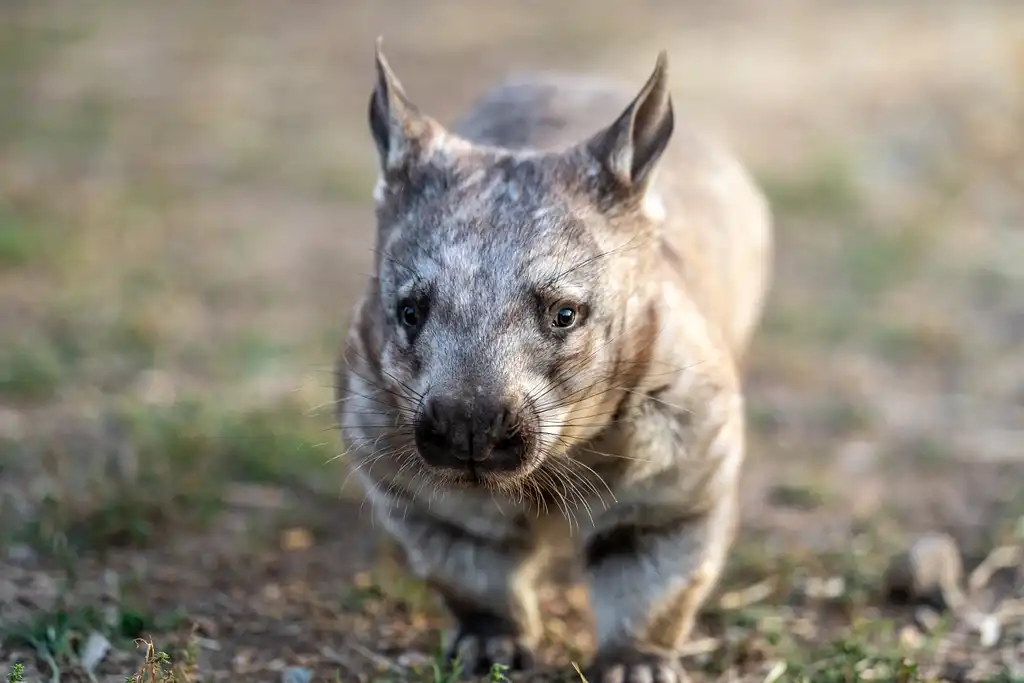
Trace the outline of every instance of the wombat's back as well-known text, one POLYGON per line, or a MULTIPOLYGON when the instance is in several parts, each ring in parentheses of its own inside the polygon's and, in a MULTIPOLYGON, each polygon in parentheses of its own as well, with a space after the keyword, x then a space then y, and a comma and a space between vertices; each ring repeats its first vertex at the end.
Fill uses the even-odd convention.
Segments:
MULTIPOLYGON (((766 200, 747 172, 730 153, 691 128, 677 115, 672 139, 663 156, 649 206, 652 213, 664 213, 663 249, 668 276, 681 279, 702 311, 719 328, 736 357, 742 356, 761 312, 771 270, 771 220, 766 200)), ((511 148, 561 149, 591 136, 620 115, 632 96, 632 90, 625 84, 582 76, 551 74, 519 74, 485 92, 452 127, 452 131, 478 143, 511 148)))

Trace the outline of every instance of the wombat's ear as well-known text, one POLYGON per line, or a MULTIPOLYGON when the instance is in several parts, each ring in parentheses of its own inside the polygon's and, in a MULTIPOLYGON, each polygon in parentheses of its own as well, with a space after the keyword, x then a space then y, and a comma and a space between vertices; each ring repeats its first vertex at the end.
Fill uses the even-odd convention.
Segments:
POLYGON ((430 149, 431 138, 439 128, 439 124, 421 113, 407 97, 402 86, 384 56, 382 49, 382 38, 378 37, 375 44, 376 84, 370 98, 368 111, 370 128, 380 159, 382 169, 385 173, 403 168, 412 160, 421 156, 430 149))
POLYGON ((620 188, 627 191, 643 191, 670 139, 674 128, 674 117, 667 76, 667 55, 665 51, 660 51, 654 71, 640 92, 615 122, 588 141, 587 145, 591 153, 620 188))

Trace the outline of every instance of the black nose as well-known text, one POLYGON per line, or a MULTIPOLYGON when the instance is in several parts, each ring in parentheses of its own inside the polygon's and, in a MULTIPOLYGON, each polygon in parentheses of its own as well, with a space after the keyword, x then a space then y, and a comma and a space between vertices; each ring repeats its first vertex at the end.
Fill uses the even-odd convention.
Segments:
POLYGON ((499 399, 476 398, 471 401, 438 396, 428 399, 417 420, 415 434, 418 449, 426 462, 437 467, 496 471, 513 470, 520 466, 527 454, 529 443, 521 413, 508 403, 499 399))

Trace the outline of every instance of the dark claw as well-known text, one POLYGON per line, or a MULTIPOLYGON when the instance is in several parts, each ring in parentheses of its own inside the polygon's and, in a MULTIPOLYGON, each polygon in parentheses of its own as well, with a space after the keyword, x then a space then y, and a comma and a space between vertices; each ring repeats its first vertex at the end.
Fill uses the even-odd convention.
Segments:
POLYGON ((447 660, 453 664, 457 662, 463 675, 477 676, 489 673, 495 665, 502 665, 510 671, 527 671, 535 666, 535 658, 529 647, 509 636, 483 636, 466 633, 459 636, 447 653, 447 660))
POLYGON ((447 661, 451 664, 457 663, 463 676, 477 676, 489 673, 496 664, 508 667, 508 671, 526 671, 535 667, 535 657, 532 650, 517 633, 514 625, 507 620, 487 615, 476 615, 464 619, 452 644, 446 654, 447 661))

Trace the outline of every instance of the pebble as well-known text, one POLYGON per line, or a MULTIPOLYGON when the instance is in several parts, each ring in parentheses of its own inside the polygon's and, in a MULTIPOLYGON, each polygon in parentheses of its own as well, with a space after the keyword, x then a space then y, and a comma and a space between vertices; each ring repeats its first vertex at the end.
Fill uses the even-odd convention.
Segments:
POLYGON ((992 648, 999 642, 1001 634, 1001 628, 998 618, 994 615, 986 615, 980 622, 977 628, 980 635, 980 644, 986 648, 992 648))
POLYGON ((16 543, 7 547, 7 558, 13 563, 29 563, 34 561, 37 557, 36 553, 30 546, 16 543))
POLYGON ((811 577, 805 583, 803 588, 805 595, 813 599, 823 599, 827 600, 839 598, 844 593, 846 588, 845 581, 842 577, 836 576, 823 579, 818 577, 811 577))
POLYGON ((894 600, 904 599, 913 602, 925 602, 946 607, 956 607, 945 603, 946 595, 957 600, 962 594, 963 565, 959 549, 954 539, 947 534, 934 532, 918 537, 907 550, 895 556, 891 561, 884 580, 886 596, 894 600))
POLYGON ((281 683, 311 683, 313 672, 309 669, 302 667, 293 667, 284 668, 281 675, 281 683))
POLYGON ((924 633, 931 633, 938 627, 941 622, 941 616, 934 610, 927 607, 919 607, 914 614, 914 618, 917 625, 924 633))
POLYGON ((908 625, 901 628, 899 632, 899 641, 903 646, 913 650, 919 649, 922 645, 924 641, 923 637, 920 631, 913 626, 908 625))
POLYGON ((93 673, 98 665, 106 656, 110 648, 110 643, 107 638, 97 631, 93 631, 89 635, 85 644, 82 649, 82 653, 80 657, 80 662, 83 669, 89 673, 93 673))

